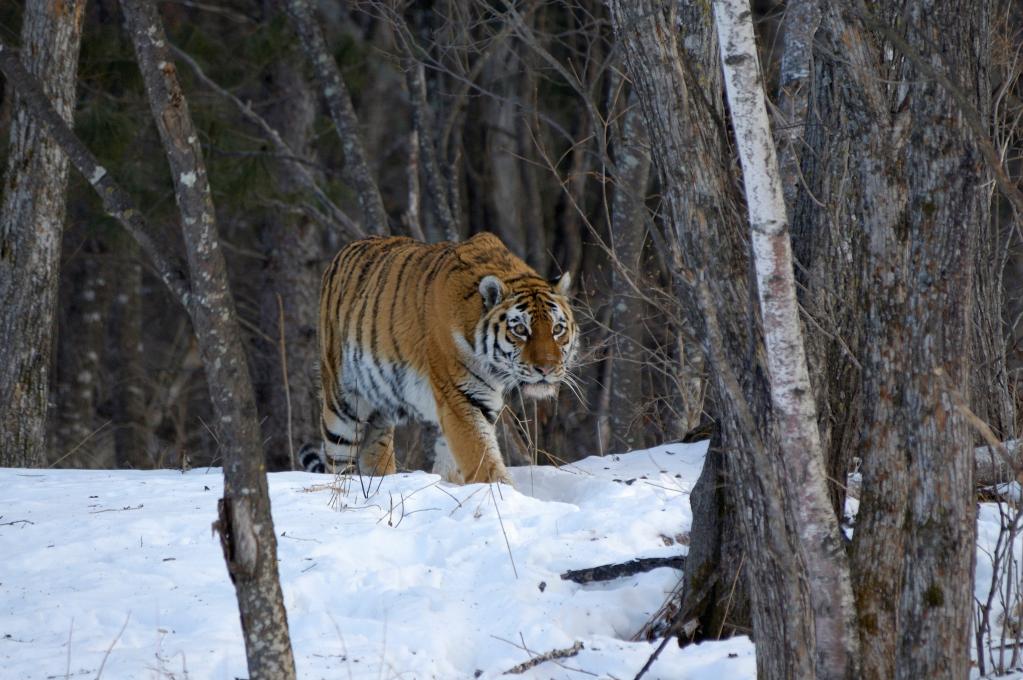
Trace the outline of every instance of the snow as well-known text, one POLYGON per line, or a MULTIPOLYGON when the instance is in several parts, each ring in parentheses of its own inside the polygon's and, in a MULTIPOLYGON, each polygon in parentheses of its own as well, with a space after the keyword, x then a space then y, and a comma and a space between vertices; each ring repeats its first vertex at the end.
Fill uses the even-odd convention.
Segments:
MULTIPOLYGON (((515 486, 452 486, 425 472, 394 475, 365 484, 353 479, 339 498, 327 475, 280 473, 269 476, 283 587, 299 678, 493 678, 537 654, 583 642, 584 650, 572 658, 545 662, 516 677, 528 678, 632 678, 651 655, 653 644, 629 641, 674 588, 680 572, 667 568, 609 582, 581 585, 559 579, 560 572, 641 557, 677 555, 687 550, 679 542, 691 524, 689 493, 702 465, 706 445, 673 444, 633 453, 590 458, 561 468, 512 468, 515 486)), ((109 471, 0 469, 0 677, 26 680, 64 677, 233 679, 248 677, 235 597, 212 525, 222 487, 222 471, 109 471)), ((670 643, 645 677, 653 679, 734 680, 756 677, 753 644, 742 637, 680 649, 670 643)))

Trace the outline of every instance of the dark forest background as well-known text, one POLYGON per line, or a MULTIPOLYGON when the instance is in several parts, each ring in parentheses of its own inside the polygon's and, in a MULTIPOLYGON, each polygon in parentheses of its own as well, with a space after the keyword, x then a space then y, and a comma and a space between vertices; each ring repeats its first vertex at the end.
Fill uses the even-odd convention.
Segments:
MULTIPOLYGON (((557 461, 680 438, 701 425, 704 389, 699 360, 691 351, 669 291, 664 239, 657 239, 659 199, 645 140, 620 139, 630 98, 604 6, 598 2, 549 2, 515 8, 471 1, 321 3, 322 28, 351 94, 366 155, 387 215, 386 231, 444 241, 447 223, 438 213, 443 202, 459 238, 492 230, 544 276, 572 272, 584 343, 578 367, 579 392, 564 390, 555 403, 520 404, 502 420, 502 444, 511 460, 557 461), (633 193, 630 222, 611 235, 612 203, 620 193, 633 193), (608 169, 616 160, 639 164, 633 186, 617 187, 608 169), (434 151, 432 159, 421 152, 423 136, 434 151)), ((203 71, 201 76, 183 56, 177 65, 206 157, 222 242, 245 339, 270 469, 289 467, 288 412, 294 446, 318 439, 316 322, 320 272, 350 237, 333 211, 361 220, 356 190, 344 180, 344 153, 293 27, 276 2, 160 2, 169 39, 203 71), (281 153, 227 95, 236 97, 281 134, 293 155, 281 153), (313 178, 322 197, 295 176, 302 169, 313 178)), ((132 238, 104 212, 93 189, 73 171, 69 178, 49 414, 49 465, 84 467, 158 467, 217 463, 217 448, 205 379, 189 320, 145 262, 132 238)), ((77 88, 75 132, 172 240, 180 240, 173 187, 117 1, 97 0, 86 5, 77 88)), ((0 31, 10 44, 18 44, 22 9, 17 2, 0 7, 0 31)), ((423 464, 418 428, 411 428, 400 447, 413 465, 423 464)), ((8 87, 0 107, 0 138, 7 140, 13 97, 8 87)), ((760 26, 771 32, 773 4, 762 2, 760 26)), ((7 144, 0 144, 0 164, 6 165, 7 144)))
MULTIPOLYGON (((477 1, 373 2, 320 3, 318 16, 359 118, 358 132, 387 215, 387 225, 362 227, 441 240, 491 230, 543 275, 573 274, 584 343, 576 373, 581 390, 563 390, 556 403, 516 404, 502 419, 502 444, 511 462, 555 462, 689 437, 705 437, 709 427, 703 366, 672 293, 669 252, 675 245, 664 234, 657 174, 650 172, 649 143, 623 68, 604 3, 572 0, 514 6, 477 1)), ((201 140, 256 393, 269 468, 289 468, 289 414, 293 447, 317 440, 316 324, 319 276, 334 253, 353 237, 338 216, 361 222, 357 190, 343 173, 345 154, 298 38, 279 3, 170 1, 159 3, 170 40, 179 51, 178 69, 201 140), (278 131, 292 153, 281 153, 242 105, 278 131)), ((104 212, 91 186, 71 172, 63 243, 48 426, 50 465, 83 467, 158 467, 217 463, 217 449, 204 375, 188 317, 150 270, 132 238, 104 212)), ((173 188, 117 1, 96 0, 86 5, 77 86, 75 132, 172 240, 179 238, 173 188)), ((1003 308, 1010 369, 1018 362, 1019 285, 1018 235, 1005 229, 990 246, 995 277, 1005 276, 1003 308)), ((764 0, 753 3, 763 61, 771 79, 778 78, 777 40, 784 3, 764 0)), ((1019 16, 1009 13, 995 38, 1006 68, 1015 68, 1019 16)), ((21 2, 0 7, 0 32, 9 44, 19 43, 21 2)), ((398 437, 408 466, 423 465, 418 426, 398 437)), ((0 139, 7 139, 13 99, 8 86, 0 103, 0 139)), ((1019 100, 1010 92, 1006 119, 1019 114, 1019 100)), ((999 422, 1009 427, 1016 414, 1002 413, 999 422)), ((7 144, 0 144, 0 164, 6 166, 7 144)))

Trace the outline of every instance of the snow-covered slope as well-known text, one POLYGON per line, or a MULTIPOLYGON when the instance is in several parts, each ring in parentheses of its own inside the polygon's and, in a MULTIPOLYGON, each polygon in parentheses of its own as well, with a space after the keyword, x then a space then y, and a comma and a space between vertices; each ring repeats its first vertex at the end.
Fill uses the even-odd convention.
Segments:
MULTIPOLYGON (((592 458, 561 468, 521 468, 513 471, 516 487, 451 486, 424 472, 375 479, 370 489, 354 479, 340 498, 322 474, 286 473, 269 475, 279 544, 280 568, 299 678, 450 679, 496 676, 537 654, 583 642, 583 652, 559 662, 546 662, 515 678, 633 678, 654 647, 629 640, 677 582, 678 572, 668 568, 600 584, 581 585, 559 579, 560 572, 641 557, 678 555, 686 550, 677 541, 691 523, 688 493, 699 473, 706 446, 674 444, 628 454, 592 458)), ((221 489, 220 469, 172 472, 1 470, 0 488, 0 678, 39 679, 57 677, 96 678, 139 678, 230 679, 247 675, 235 599, 211 524, 221 489)), ((679 649, 671 643, 649 673, 648 678, 737 679, 755 677, 754 647, 746 638, 679 649)))

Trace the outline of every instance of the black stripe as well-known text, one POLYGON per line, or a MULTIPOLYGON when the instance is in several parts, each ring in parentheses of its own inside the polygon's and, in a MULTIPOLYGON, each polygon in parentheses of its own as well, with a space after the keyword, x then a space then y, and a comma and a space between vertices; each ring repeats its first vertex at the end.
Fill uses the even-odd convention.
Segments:
POLYGON ((535 274, 528 273, 516 276, 504 281, 508 285, 521 281, 528 280, 537 281, 546 285, 549 285, 547 281, 535 274))
POLYGON ((459 363, 470 375, 483 384, 489 386, 489 382, 480 376, 476 373, 463 362, 459 360, 459 363))
POLYGON ((324 437, 336 446, 354 446, 357 442, 351 440, 341 435, 339 435, 333 432, 327 427, 326 423, 321 423, 324 437))
POLYGON ((354 422, 359 422, 356 412, 353 408, 344 398, 341 394, 340 386, 336 386, 334 403, 330 404, 330 410, 339 418, 344 417, 354 422))
POLYGON ((463 390, 459 389, 459 393, 475 408, 483 415, 486 420, 492 424, 496 423, 497 416, 486 404, 475 396, 463 390))
POLYGON ((395 320, 395 316, 398 298, 402 291, 401 287, 404 276, 410 265, 414 262, 419 261, 420 252, 416 251, 407 253, 404 261, 399 268, 393 296, 389 312, 389 327, 392 333, 392 341, 394 345, 396 358, 401 358, 400 348, 396 339, 393 334, 396 327, 395 320))

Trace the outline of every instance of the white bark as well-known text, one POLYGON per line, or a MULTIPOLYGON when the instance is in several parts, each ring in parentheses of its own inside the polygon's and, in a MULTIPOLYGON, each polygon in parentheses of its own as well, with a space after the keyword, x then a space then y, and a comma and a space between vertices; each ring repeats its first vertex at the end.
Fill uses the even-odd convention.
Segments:
POLYGON ((843 677, 855 663, 856 637, 851 582, 837 521, 829 502, 823 454, 798 314, 791 249, 781 178, 769 123, 748 0, 714 0, 714 11, 728 100, 741 162, 751 230, 751 243, 763 326, 775 428, 788 477, 788 506, 800 537, 801 558, 806 568, 815 620, 817 678, 843 677))

